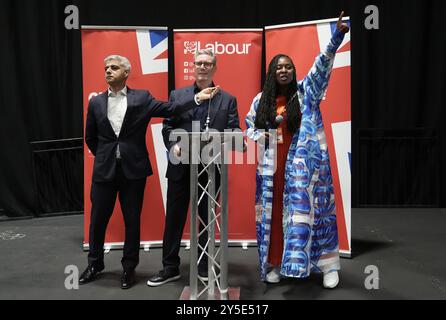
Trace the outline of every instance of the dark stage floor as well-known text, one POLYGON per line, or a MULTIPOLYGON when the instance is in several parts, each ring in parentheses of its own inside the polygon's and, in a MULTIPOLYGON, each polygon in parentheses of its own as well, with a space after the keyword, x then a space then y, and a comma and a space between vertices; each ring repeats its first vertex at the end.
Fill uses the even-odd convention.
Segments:
MULTIPOLYGON (((446 299, 446 210, 432 209, 354 209, 352 217, 353 232, 353 259, 341 259, 340 286, 334 290, 323 289, 321 276, 313 276, 305 280, 287 279, 276 285, 260 283, 256 247, 246 250, 236 247, 229 248, 229 286, 240 288, 241 300, 316 299, 446 299), (364 270, 369 265, 377 266, 379 271, 379 290, 367 290, 365 286, 366 276, 364 270)), ((141 262, 137 270, 137 284, 128 291, 120 290, 121 250, 113 251, 106 255, 106 270, 98 280, 76 290, 66 290, 64 269, 69 265, 78 266, 81 273, 86 265, 87 255, 82 249, 83 216, 70 216, 50 218, 0 222, 0 299, 162 299, 177 300, 188 283, 188 251, 182 248, 182 278, 178 281, 156 288, 147 287, 146 279, 161 268, 161 249, 152 249, 148 252, 141 251, 141 262)))

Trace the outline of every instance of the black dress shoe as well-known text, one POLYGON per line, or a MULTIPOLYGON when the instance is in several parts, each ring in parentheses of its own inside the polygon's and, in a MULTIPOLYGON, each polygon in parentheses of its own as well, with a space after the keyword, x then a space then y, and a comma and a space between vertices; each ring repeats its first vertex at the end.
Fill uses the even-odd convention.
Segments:
POLYGON ((81 275, 79 279, 79 284, 81 285, 86 284, 95 280, 98 273, 102 271, 105 268, 98 268, 94 266, 88 266, 85 270, 81 275))
POLYGON ((130 288, 136 283, 135 272, 136 271, 132 270, 130 271, 124 271, 122 275, 121 282, 121 288, 124 289, 128 289, 130 288))
POLYGON ((208 280, 208 270, 203 270, 199 269, 198 272, 198 278, 205 282, 209 281, 208 280))
POLYGON ((153 276, 147 281, 147 285, 153 287, 160 286, 166 283, 180 279, 180 275, 178 271, 176 272, 168 272, 162 269, 159 273, 153 276))

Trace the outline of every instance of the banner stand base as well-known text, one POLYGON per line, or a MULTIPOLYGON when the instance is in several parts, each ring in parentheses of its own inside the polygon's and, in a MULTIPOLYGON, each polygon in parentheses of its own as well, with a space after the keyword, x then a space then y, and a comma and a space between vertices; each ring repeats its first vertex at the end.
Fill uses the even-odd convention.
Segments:
MULTIPOLYGON (((215 293, 213 297, 209 297, 209 295, 205 293, 204 292, 198 300, 236 300, 240 300, 240 287, 230 287, 228 290, 228 294, 226 299, 221 294, 217 288, 215 291, 215 293)), ((183 291, 181 295, 179 300, 190 300, 190 287, 186 286, 183 291)))
POLYGON ((352 259, 352 255, 351 251, 347 251, 341 250, 339 252, 341 258, 343 258, 352 259))

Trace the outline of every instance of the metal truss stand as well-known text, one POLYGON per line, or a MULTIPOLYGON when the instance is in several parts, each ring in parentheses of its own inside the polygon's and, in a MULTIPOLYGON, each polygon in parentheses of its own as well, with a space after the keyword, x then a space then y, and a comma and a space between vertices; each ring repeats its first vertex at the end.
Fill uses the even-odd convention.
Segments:
POLYGON ((196 300, 200 299, 207 300, 238 300, 240 296, 240 288, 228 288, 228 166, 223 155, 226 149, 225 142, 229 136, 233 137, 238 135, 239 139, 241 133, 221 133, 211 132, 206 139, 202 137, 207 133, 190 133, 191 154, 190 171, 190 183, 191 221, 190 232, 191 237, 190 252, 190 286, 185 288, 180 298, 182 300, 196 300), (203 159, 200 155, 202 140, 209 142, 209 137, 218 137, 222 143, 215 153, 211 150, 208 159, 203 159), (200 217, 198 213, 198 206, 206 197, 208 201, 208 218, 207 225, 200 217), (206 282, 198 273, 198 265, 206 254, 208 262, 208 278, 206 282), (203 248, 197 239, 206 231, 208 235, 206 244, 203 248), (201 185, 198 178, 207 174, 207 185, 201 185), (220 246, 216 248, 216 231, 220 232, 220 246), (216 174, 220 175, 220 187, 216 191, 216 174), (199 162, 204 168, 199 172, 199 162), (198 227, 201 223, 203 227, 200 233, 198 227), (199 199, 199 187, 202 191, 199 199), (200 257, 198 253, 200 248, 201 252, 200 257))

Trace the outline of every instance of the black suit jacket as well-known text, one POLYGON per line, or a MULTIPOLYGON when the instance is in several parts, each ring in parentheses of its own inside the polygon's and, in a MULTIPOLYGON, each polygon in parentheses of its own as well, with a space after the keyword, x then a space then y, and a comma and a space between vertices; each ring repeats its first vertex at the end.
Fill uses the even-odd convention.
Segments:
POLYGON ((177 99, 170 99, 169 103, 158 101, 147 91, 127 89, 127 109, 119 136, 117 137, 108 119, 107 112, 108 91, 101 94, 91 99, 89 103, 86 124, 85 141, 91 151, 95 156, 93 172, 93 182, 110 182, 115 178, 116 164, 116 151, 118 144, 120 149, 122 169, 127 179, 142 179, 152 174, 152 169, 146 145, 146 130, 152 117, 168 117, 185 112, 196 106, 192 96, 182 96, 177 99))
MULTIPOLYGON (((237 107, 237 101, 235 97, 224 91, 220 90, 218 94, 213 97, 210 110, 210 128, 223 132, 226 129, 240 129, 237 107)), ((182 129, 188 132, 192 132, 193 110, 190 110, 181 114, 165 119, 163 123, 163 129, 162 131, 164 143, 168 151, 176 144, 176 141, 169 141, 169 136, 172 130, 177 129, 182 129)), ((183 179, 188 171, 189 173, 189 166, 181 164, 175 165, 169 161, 166 176, 168 179, 172 179, 177 181, 183 179)), ((194 99, 194 86, 190 86, 184 88, 172 91, 170 98, 170 101, 194 99)))

